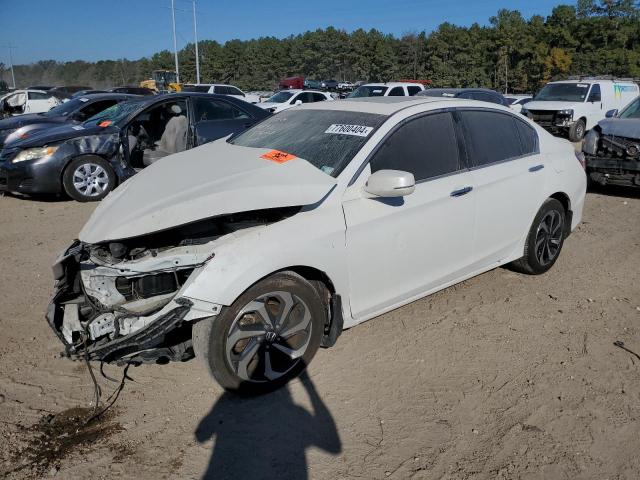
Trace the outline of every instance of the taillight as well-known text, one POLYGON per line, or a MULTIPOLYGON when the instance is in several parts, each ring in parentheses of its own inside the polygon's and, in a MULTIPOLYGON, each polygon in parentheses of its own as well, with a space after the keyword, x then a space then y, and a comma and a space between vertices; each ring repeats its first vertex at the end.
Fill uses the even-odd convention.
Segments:
POLYGON ((584 153, 581 151, 574 151, 576 158, 584 170, 586 170, 586 159, 584 153))

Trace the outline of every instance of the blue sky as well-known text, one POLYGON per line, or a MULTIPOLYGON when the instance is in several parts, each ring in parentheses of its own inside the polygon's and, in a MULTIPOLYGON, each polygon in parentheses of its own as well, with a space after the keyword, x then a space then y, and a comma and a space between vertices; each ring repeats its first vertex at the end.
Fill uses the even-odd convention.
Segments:
MULTIPOLYGON (((449 0, 444 2, 433 0, 331 0, 316 1, 296 0, 261 1, 244 0, 197 0, 199 39, 212 39, 222 42, 233 38, 248 39, 263 36, 285 37, 292 34, 329 26, 348 30, 376 28, 386 33, 400 34, 413 31, 430 31, 446 21, 460 25, 467 25, 477 22, 484 25, 501 8, 518 9, 527 18, 535 14, 548 15, 555 5, 571 3, 575 1, 537 0, 449 0)), ((8 52, 4 45, 11 43, 18 47, 14 52, 14 64, 27 63, 43 59, 53 59, 63 61, 80 59, 91 60, 125 58, 136 59, 164 49, 172 49, 170 0, 0 0, 0 62, 8 63, 8 52)), ((190 0, 175 0, 178 48, 193 40, 193 26, 190 0)))

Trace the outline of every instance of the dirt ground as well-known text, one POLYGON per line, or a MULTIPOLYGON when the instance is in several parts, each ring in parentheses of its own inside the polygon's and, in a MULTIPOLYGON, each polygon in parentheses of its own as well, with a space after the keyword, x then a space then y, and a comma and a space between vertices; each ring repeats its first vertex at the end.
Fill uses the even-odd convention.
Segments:
MULTIPOLYGON (((276 393, 256 398, 239 398, 225 393, 211 380, 198 360, 180 364, 144 366, 129 370, 130 377, 112 411, 88 429, 76 423, 62 424, 91 405, 93 390, 85 365, 59 357, 60 345, 42 317, 53 285, 49 267, 57 253, 73 239, 95 206, 67 201, 39 201, 0 197, 0 447, 0 474, 8 478, 132 478, 362 479, 640 479, 640 358, 613 345, 618 340, 640 354, 640 195, 627 191, 589 193, 582 225, 567 241, 560 259, 548 274, 536 277, 524 276, 503 268, 494 270, 344 332, 334 348, 320 351, 309 368, 308 379, 297 380, 276 393)), ((98 377, 106 397, 119 385, 98 377)), ((104 372, 119 380, 123 371, 108 365, 104 372)))

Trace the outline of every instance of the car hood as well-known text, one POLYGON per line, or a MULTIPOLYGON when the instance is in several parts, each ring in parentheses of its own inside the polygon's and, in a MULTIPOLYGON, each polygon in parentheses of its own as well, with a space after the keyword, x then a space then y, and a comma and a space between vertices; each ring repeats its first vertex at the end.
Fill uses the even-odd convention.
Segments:
POLYGON ((63 124, 65 125, 56 126, 52 128, 38 130, 33 134, 22 140, 13 142, 12 146, 22 149, 34 147, 38 147, 68 140, 72 138, 76 138, 88 136, 111 134, 118 131, 117 127, 112 126, 106 127, 92 126, 86 127, 82 125, 75 125, 63 124))
POLYGON ((578 102, 552 101, 534 101, 529 102, 523 107, 529 110, 544 110, 555 111, 567 109, 575 109, 582 105, 582 103, 578 102))
POLYGON ((640 139, 640 119, 628 118, 608 118, 600 121, 598 124, 601 130, 602 134, 636 139, 640 139))
POLYGON ((335 179, 316 168, 304 159, 294 158, 281 164, 261 157, 270 150, 236 146, 222 139, 194 149, 163 158, 125 182, 105 198, 94 212, 79 234, 79 239, 84 242, 93 243, 130 238, 164 230, 220 215, 272 208, 309 205, 319 202, 329 193, 336 183, 335 179))
POLYGON ((53 123, 61 121, 60 119, 65 117, 47 117, 43 115, 37 114, 27 114, 25 115, 21 115, 0 120, 0 130, 15 129, 19 128, 26 125, 37 123, 53 123))

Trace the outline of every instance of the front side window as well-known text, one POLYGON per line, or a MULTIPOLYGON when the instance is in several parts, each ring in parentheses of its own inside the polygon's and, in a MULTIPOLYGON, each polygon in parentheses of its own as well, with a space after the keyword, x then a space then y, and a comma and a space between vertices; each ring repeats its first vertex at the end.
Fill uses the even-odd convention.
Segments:
POLYGON ((187 92, 193 92, 208 93, 210 88, 210 86, 206 85, 184 85, 182 89, 182 91, 187 92))
POLYGON ((312 95, 313 95, 313 101, 315 102, 324 101, 328 99, 323 95, 323 94, 314 92, 312 95))
POLYGON ((227 87, 227 94, 230 95, 240 96, 244 97, 244 94, 239 89, 229 86, 231 87, 227 87))
POLYGON ((412 173, 416 181, 424 180, 455 172, 461 169, 461 165, 452 115, 448 112, 428 115, 407 121, 388 137, 384 141, 370 162, 372 172, 388 169, 406 171, 412 173))
POLYGON ((98 101, 91 103, 85 107, 79 110, 77 120, 87 119, 95 115, 116 104, 117 102, 114 98, 109 100, 98 101))
POLYGON ((407 88, 409 95, 409 96, 413 96, 417 94, 422 90, 420 87, 416 86, 408 86, 407 88))
POLYGON ((584 102, 587 97, 590 85, 587 83, 549 83, 535 96, 534 100, 539 101, 556 101, 579 102, 584 102))
POLYGON ((474 166, 482 166, 522 156, 523 152, 515 118, 508 114, 483 110, 463 110, 458 113, 461 119, 465 130, 467 149, 469 157, 474 166))
POLYGON ((601 89, 599 84, 593 84, 590 93, 589 92, 588 102, 600 102, 601 100, 601 89))
POLYGON ((41 92, 29 91, 28 94, 28 98, 31 100, 44 100, 49 99, 51 95, 47 93, 41 92))
POLYGON ((289 109, 268 118, 234 138, 228 140, 231 144, 247 147, 278 150, 302 158, 329 175, 336 177, 353 158, 379 126, 386 120, 386 116, 377 114, 332 110, 311 110, 289 109))
POLYGON ((402 87, 395 87, 389 92, 388 96, 405 96, 404 93, 404 91, 402 87))

